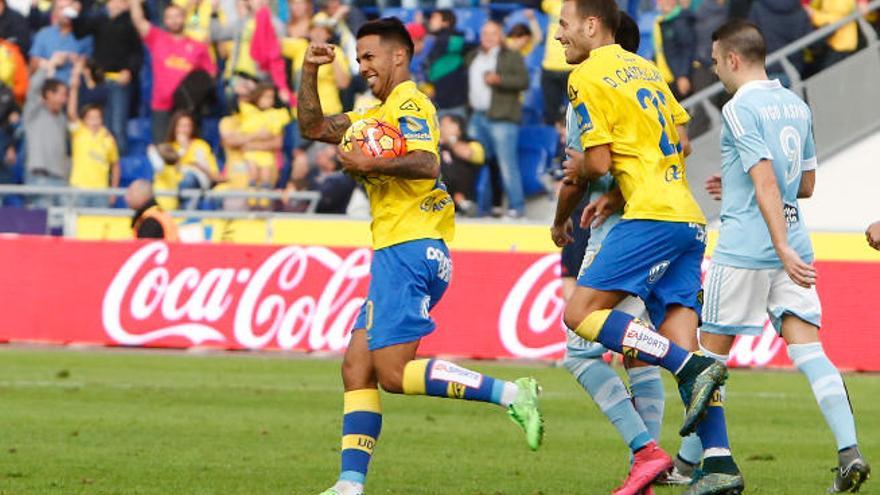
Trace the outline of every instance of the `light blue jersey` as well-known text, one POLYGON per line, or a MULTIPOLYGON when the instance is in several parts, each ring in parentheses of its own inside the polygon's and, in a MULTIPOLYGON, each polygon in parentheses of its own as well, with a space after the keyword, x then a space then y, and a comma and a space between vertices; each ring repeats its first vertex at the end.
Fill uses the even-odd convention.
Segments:
MULTIPOLYGON (((600 226, 596 228, 592 228, 586 251, 597 251, 610 230, 617 224, 621 217, 622 211, 612 215, 600 226)), ((572 149, 579 151, 584 151, 580 140, 580 128, 577 116, 572 110, 569 104, 566 115, 566 147, 572 149)), ((615 182, 613 176, 609 173, 598 179, 590 181, 588 192, 588 201, 592 202, 613 188, 615 182)))
POLYGON ((778 268, 782 265, 773 247, 767 226, 758 206, 754 185, 748 171, 762 160, 771 160, 780 189, 787 226, 789 245, 809 264, 813 259, 811 241, 800 213, 797 197, 803 172, 816 169, 815 147, 812 132, 812 120, 810 108, 797 95, 785 88, 777 80, 751 81, 742 86, 735 95, 723 108, 724 123, 721 138, 723 192, 721 210, 721 225, 718 244, 713 255, 713 262, 734 267, 753 269, 778 268))

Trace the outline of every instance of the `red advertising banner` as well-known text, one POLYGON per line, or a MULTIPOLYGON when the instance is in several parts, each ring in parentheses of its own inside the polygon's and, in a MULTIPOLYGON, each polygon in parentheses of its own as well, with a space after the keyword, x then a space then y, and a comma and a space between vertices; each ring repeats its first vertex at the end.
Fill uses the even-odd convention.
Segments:
MULTIPOLYGON (((86 242, 44 237, 10 237, 0 239, 0 292, 0 340, 15 341, 183 348, 197 346, 227 349, 253 349, 337 352, 343 350, 369 284, 370 250, 299 246, 252 246, 217 244, 166 244, 162 242, 86 242)), ((423 342, 421 349, 424 354, 480 358, 558 359, 564 352, 558 254, 453 251, 454 272, 452 285, 433 313, 439 328, 423 342)), ((822 339, 829 355, 841 368, 880 371, 880 314, 875 309, 880 281, 880 262, 825 261, 816 263, 820 274, 819 290, 824 308, 822 339)), ((783 344, 768 327, 763 336, 739 338, 730 359, 733 366, 789 366, 783 344)))

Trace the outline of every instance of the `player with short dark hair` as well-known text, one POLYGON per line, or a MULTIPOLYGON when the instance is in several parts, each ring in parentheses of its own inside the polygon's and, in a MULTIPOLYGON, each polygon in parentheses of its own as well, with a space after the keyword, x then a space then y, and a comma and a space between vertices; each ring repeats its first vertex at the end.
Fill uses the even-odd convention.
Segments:
POLYGON ((777 80, 768 80, 765 65, 766 46, 758 27, 738 19, 721 26, 713 35, 712 59, 715 71, 733 97, 723 108, 724 125, 721 136, 721 224, 718 242, 707 275, 700 344, 706 355, 726 362, 736 335, 762 335, 767 316, 786 343, 789 357, 809 381, 818 404, 836 440, 838 452, 838 469, 830 493, 857 492, 870 473, 870 467, 859 451, 854 418, 843 378, 826 355, 819 338, 822 309, 815 285, 816 279, 811 242, 799 208, 798 199, 811 197, 814 186, 817 163, 812 128, 812 116, 809 106, 777 80))
MULTIPOLYGON (((611 229, 592 263, 582 273, 564 314, 564 323, 582 337, 635 360, 665 368, 675 375, 687 411, 680 435, 697 432, 704 448, 703 475, 686 490, 688 495, 727 494, 741 493, 745 484, 730 451, 719 388, 728 377, 725 365, 697 354, 697 329, 701 299, 701 267, 705 246, 705 218, 689 190, 685 173, 684 150, 687 146, 677 128, 690 120, 654 65, 614 44, 614 33, 620 19, 615 0, 565 0, 556 37, 564 45, 567 62, 579 64, 569 77, 568 91, 584 153, 565 162, 566 182, 562 188, 551 235, 559 247, 571 241, 571 212, 585 192, 589 181, 610 173, 615 177, 625 208, 621 220, 611 229), (613 308, 631 294, 644 300, 651 320, 659 327, 659 334, 652 325, 613 308)), ((625 493, 639 493, 673 463, 656 445, 637 450, 625 493)))
POLYGON ((406 154, 393 158, 375 158, 356 150, 339 152, 341 167, 364 185, 371 204, 373 248, 369 294, 357 318, 341 369, 345 391, 340 475, 336 484, 322 495, 362 495, 371 454, 380 433, 382 420, 378 385, 388 392, 490 402, 506 408, 511 418, 525 430, 529 447, 537 450, 544 431, 538 404, 539 386, 533 378, 521 378, 514 383, 496 379, 440 359, 415 359, 420 340, 436 328, 428 312, 439 302, 451 279, 452 263, 446 244, 454 234, 454 204, 439 178, 439 134, 436 111, 430 100, 418 90, 409 73, 413 44, 403 24, 398 19, 385 19, 366 23, 357 34, 357 55, 361 75, 381 104, 374 108, 325 117, 317 93, 317 67, 333 62, 334 48, 325 44, 311 44, 306 56, 298 99, 299 122, 303 137, 338 144, 352 123, 369 117, 398 128, 406 143, 406 154))

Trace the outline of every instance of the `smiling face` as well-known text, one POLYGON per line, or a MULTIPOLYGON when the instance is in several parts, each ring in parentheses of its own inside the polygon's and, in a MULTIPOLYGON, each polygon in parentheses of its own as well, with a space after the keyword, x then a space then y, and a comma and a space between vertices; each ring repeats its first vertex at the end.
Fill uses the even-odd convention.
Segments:
POLYGON ((99 131, 103 125, 103 111, 99 108, 92 107, 87 111, 83 114, 82 120, 84 124, 91 132, 95 133, 99 131))
POLYGON ((408 62, 405 48, 389 41, 383 42, 379 35, 369 35, 357 39, 357 60, 359 64, 359 73, 363 77, 374 96, 384 102, 395 86, 395 81, 394 77, 396 70, 403 66, 407 66, 408 62))
POLYGON ((566 61, 568 64, 579 64, 588 58, 590 50, 587 34, 589 26, 589 18, 582 17, 578 14, 575 1, 564 1, 560 15, 559 24, 555 39, 563 45, 566 61))

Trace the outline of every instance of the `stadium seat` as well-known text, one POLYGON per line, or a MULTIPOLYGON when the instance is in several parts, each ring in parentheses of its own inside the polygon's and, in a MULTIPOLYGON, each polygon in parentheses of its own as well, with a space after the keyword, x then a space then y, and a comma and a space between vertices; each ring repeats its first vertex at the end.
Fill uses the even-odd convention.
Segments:
POLYGON ((382 10, 381 15, 383 17, 395 17, 399 19, 404 23, 408 23, 413 22, 418 11, 413 9, 408 9, 400 7, 389 7, 382 10))
POLYGON ((483 26, 489 18, 488 14, 484 11, 478 8, 465 8, 463 9, 454 9, 457 21, 457 29, 464 34, 466 42, 473 45, 479 41, 479 34, 483 26))
POLYGON ((120 159, 120 187, 126 187, 136 180, 141 179, 152 181, 153 177, 153 170, 145 153, 135 155, 130 154, 120 159))
POLYGON ((518 144, 519 165, 523 183, 524 193, 528 196, 547 193, 547 191, 541 179, 550 165, 558 148, 558 135, 554 127, 538 125, 540 126, 525 126, 520 129, 518 144))
MULTIPOLYGON (((515 24, 523 24, 528 25, 529 21, 525 14, 526 9, 518 8, 504 18, 504 29, 507 33, 515 24)), ((547 15, 542 12, 535 10, 536 18, 544 34, 546 35, 549 19, 547 15)))

